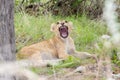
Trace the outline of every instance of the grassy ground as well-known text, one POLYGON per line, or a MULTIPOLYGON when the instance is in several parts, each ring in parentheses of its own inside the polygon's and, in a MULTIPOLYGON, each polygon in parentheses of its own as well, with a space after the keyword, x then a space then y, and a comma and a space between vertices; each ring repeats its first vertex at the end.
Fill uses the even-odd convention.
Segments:
MULTIPOLYGON (((17 51, 18 51, 23 47, 27 45, 28 45, 39 42, 43 40, 45 40, 50 38, 54 35, 52 34, 54 33, 50 32, 50 25, 53 23, 58 21, 59 20, 65 20, 72 21, 74 25, 74 29, 71 35, 75 42, 76 47, 78 51, 86 51, 92 54, 98 54, 105 53, 105 49, 103 49, 102 47, 100 51, 96 49, 95 44, 103 34, 108 34, 107 28, 102 21, 98 20, 91 20, 89 19, 85 16, 81 16, 77 17, 73 16, 68 17, 52 16, 51 15, 41 16, 36 17, 27 15, 27 14, 16 13, 15 16, 15 23, 16 41, 17 51)), ((67 60, 54 67, 55 68, 54 70, 60 73, 65 73, 64 68, 71 68, 69 67, 75 68, 80 65, 83 64, 93 61, 91 60, 84 60, 82 61, 77 59, 73 57, 69 57, 67 60)), ((53 67, 44 68, 36 68, 32 67, 31 70, 37 73, 42 74, 54 74, 53 67)), ((115 59, 116 56, 115 56, 113 61, 115 62, 113 63, 118 63, 118 60, 115 59)), ((99 47, 101 47, 101 43, 100 42, 99 47)), ((89 79, 82 79, 84 80, 88 80, 89 79)), ((94 80, 95 79, 91 79, 89 80, 94 80)), ((67 79, 65 80, 69 80, 71 79, 67 79)))
POLYGON ((72 21, 74 25, 74 29, 71 35, 75 42, 77 50, 84 51, 88 51, 93 52, 90 50, 89 49, 92 43, 96 41, 101 35, 106 34, 106 27, 100 22, 87 19, 85 16, 77 17, 72 16, 70 17, 51 16, 50 15, 46 16, 40 16, 38 17, 30 16, 26 14, 22 14, 18 13, 20 14, 15 14, 15 26, 17 49, 18 50, 22 47, 26 45, 28 45, 41 41, 45 39, 48 39, 52 37, 54 33, 50 32, 50 25, 53 23, 58 21, 59 20, 65 20, 72 21))

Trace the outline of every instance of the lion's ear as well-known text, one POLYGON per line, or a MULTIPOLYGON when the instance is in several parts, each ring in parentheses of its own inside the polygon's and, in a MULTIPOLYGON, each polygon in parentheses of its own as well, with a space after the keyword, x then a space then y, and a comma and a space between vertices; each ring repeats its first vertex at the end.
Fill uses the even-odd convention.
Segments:
POLYGON ((73 23, 70 21, 69 20, 68 24, 71 29, 75 29, 73 27, 73 23))
POLYGON ((52 25, 51 23, 51 27, 50 31, 52 31, 52 33, 55 29, 56 25, 54 22, 52 25))

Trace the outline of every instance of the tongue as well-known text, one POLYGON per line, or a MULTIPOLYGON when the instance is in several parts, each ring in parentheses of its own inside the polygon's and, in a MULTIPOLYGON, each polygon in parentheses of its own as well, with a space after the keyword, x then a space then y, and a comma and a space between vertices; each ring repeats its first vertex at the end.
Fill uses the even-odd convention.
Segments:
POLYGON ((66 38, 68 36, 67 32, 64 32, 60 35, 64 38, 66 38))

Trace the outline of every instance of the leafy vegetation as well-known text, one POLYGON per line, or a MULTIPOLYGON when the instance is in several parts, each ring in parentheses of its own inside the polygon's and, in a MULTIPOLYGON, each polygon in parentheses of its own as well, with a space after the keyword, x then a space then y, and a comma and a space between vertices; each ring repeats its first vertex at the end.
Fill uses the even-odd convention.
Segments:
POLYGON ((15 0, 16 7, 17 5, 19 9, 25 11, 25 12, 36 16, 35 12, 36 13, 39 13, 36 15, 38 15, 42 13, 42 14, 46 14, 51 13, 53 15, 69 16, 70 15, 82 15, 84 14, 93 19, 96 18, 100 17, 102 13, 103 4, 104 0, 88 0, 90 1, 86 0, 26 0, 18 1, 20 0, 15 0), (34 15, 33 13, 34 11, 34 15))

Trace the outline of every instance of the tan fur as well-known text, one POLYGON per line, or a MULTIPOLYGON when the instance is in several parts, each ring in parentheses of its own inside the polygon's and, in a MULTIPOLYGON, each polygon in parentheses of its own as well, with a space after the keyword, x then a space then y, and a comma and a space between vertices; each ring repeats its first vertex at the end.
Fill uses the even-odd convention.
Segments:
POLYGON ((55 36, 52 38, 48 40, 44 41, 28 46, 22 48, 18 54, 18 57, 21 58, 39 60, 44 59, 44 60, 47 59, 57 59, 57 58, 61 59, 65 59, 70 55, 74 55, 74 56, 82 58, 91 57, 91 54, 90 54, 86 52, 77 52, 75 49, 74 41, 73 40, 70 36, 70 34, 73 28, 72 22, 66 22, 63 20, 64 21, 59 21, 59 23, 64 23, 67 27, 68 25, 68 28, 69 36, 66 38, 65 39, 61 37, 59 32, 58 29, 61 25, 62 24, 53 23, 51 26, 51 31, 55 33, 55 36))

